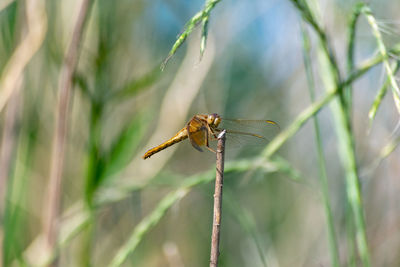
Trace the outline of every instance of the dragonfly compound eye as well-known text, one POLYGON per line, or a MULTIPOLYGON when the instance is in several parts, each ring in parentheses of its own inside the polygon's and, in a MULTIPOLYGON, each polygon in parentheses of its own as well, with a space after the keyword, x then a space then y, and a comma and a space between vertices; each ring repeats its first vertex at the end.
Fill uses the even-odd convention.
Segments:
POLYGON ((221 118, 217 115, 214 120, 214 125, 217 126, 220 124, 221 120, 221 118))
POLYGON ((209 115, 208 115, 207 119, 207 123, 210 125, 214 123, 214 118, 213 114, 209 115))

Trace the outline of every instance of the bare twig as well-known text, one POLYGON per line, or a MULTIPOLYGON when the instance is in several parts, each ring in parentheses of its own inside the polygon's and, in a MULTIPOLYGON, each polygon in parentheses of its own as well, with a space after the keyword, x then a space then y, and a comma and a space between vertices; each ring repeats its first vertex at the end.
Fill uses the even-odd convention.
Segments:
POLYGON ((57 233, 57 229, 56 220, 60 212, 60 199, 62 175, 64 159, 65 143, 67 131, 68 117, 68 112, 70 103, 72 82, 73 75, 77 65, 79 53, 79 47, 85 22, 90 9, 92 1, 88 0, 82 0, 80 10, 64 60, 63 66, 61 70, 58 89, 58 93, 57 115, 53 143, 48 194, 45 198, 46 208, 45 206, 44 229, 46 246, 49 252, 53 251, 56 243, 57 233))
POLYGON ((225 130, 220 133, 218 137, 218 141, 216 157, 216 178, 215 182, 214 205, 214 211, 211 244, 210 267, 217 267, 218 265, 219 248, 220 234, 221 218, 222 198, 223 179, 224 169, 224 163, 225 141, 225 136, 226 132, 225 130))

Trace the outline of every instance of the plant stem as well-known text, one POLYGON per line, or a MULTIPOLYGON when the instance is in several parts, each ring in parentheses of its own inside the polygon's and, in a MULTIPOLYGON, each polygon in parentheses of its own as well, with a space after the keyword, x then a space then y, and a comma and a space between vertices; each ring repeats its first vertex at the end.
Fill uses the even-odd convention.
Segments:
MULTIPOLYGON (((322 194, 322 198, 324 206, 327 225, 328 227, 328 237, 330 249, 331 258, 331 262, 332 266, 339 266, 339 258, 340 260, 338 249, 331 206, 329 198, 329 191, 328 180, 324 155, 323 149, 322 140, 318 118, 316 114, 314 114, 313 119, 315 136, 316 140, 318 161, 320 176, 319 174, 322 194)), ((303 57, 306 73, 307 78, 310 97, 312 102, 315 103, 315 85, 313 77, 312 67, 310 55, 310 42, 309 37, 306 31, 304 23, 301 24, 302 31, 303 43, 303 57)))
POLYGON ((93 1, 87 0, 81 3, 79 14, 64 60, 63 66, 61 71, 59 83, 56 125, 54 136, 52 151, 52 156, 49 181, 48 196, 44 198, 47 204, 45 208, 44 227, 44 232, 47 244, 47 248, 51 251, 55 249, 58 233, 57 218, 60 214, 62 175, 64 164, 64 159, 69 113, 69 109, 71 97, 73 81, 73 76, 78 62, 79 52, 79 47, 86 19, 93 1))
POLYGON ((221 211, 222 205, 222 192, 223 186, 224 164, 225 140, 225 129, 218 137, 217 151, 216 158, 216 178, 215 182, 214 205, 214 210, 212 231, 211 244, 210 267, 218 267, 219 246, 220 238, 221 216, 222 210, 221 211))
MULTIPOLYGON (((344 93, 344 84, 341 79, 338 65, 332 48, 331 47, 325 31, 321 28, 316 20, 314 15, 307 5, 307 2, 291 0, 299 10, 304 18, 313 28, 316 32, 320 43, 321 56, 322 76, 327 89, 332 88, 337 88, 337 100, 333 109, 333 113, 335 118, 336 128, 338 133, 341 155, 346 174, 347 199, 352 208, 353 214, 355 220, 356 236, 356 240, 361 260, 364 266, 370 266, 370 258, 368 249, 363 207, 361 191, 361 187, 358 179, 356 159, 354 148, 354 139, 351 126, 350 113, 349 108, 346 102, 346 97, 344 93)), ((383 58, 387 58, 387 53, 381 53, 383 58)))

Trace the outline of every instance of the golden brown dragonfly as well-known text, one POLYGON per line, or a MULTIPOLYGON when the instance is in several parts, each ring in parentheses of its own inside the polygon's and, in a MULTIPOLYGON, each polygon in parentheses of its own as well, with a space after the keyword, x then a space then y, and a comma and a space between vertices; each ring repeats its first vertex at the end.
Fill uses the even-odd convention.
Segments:
MULTIPOLYGON (((257 125, 257 128, 267 127, 269 125, 273 125, 279 128, 278 124, 276 122, 269 120, 258 120, 228 119, 224 119, 214 112, 213 114, 198 114, 192 117, 190 121, 173 137, 161 144, 155 147, 150 149, 143 155, 143 159, 147 159, 156 153, 165 149, 187 138, 195 149, 202 151, 201 146, 205 146, 209 150, 215 153, 215 150, 210 147, 210 140, 214 140, 217 139, 218 134, 222 132, 224 129, 218 127, 223 122, 230 122, 231 124, 244 125, 250 125, 250 130, 252 125, 257 125)), ((225 129, 226 130, 228 134, 234 134, 252 137, 253 138, 263 140, 268 140, 265 136, 255 133, 225 129)))

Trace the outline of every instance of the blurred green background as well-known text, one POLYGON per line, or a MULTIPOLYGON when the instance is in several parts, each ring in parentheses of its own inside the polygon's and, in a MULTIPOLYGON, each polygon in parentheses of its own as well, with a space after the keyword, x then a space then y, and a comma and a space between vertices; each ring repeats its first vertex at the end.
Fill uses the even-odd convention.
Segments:
MULTIPOLYGON (((300 113, 312 105, 303 57, 309 52, 303 45, 302 26, 310 39, 310 58, 317 100, 327 92, 318 36, 293 3, 302 1, 221 1, 210 12, 206 49, 200 60, 202 26, 198 25, 161 72, 160 66, 188 21, 205 6, 205 0, 121 1, 98 0, 91 3, 78 47, 79 60, 73 76, 68 115, 59 206, 56 217, 57 244, 47 253, 44 228, 49 201, 50 170, 55 158, 53 148, 58 110, 60 74, 65 63, 64 59, 83 1, 4 0, 0 5, 0 52, 1 86, 5 88, 8 80, 15 81, 9 98, 3 89, 0 101, 6 101, 0 111, 1 161, 0 165, 2 262, 4 266, 27 266, 46 265, 54 258, 59 266, 107 266, 120 255, 122 266, 208 266, 209 260, 214 187, 213 182, 215 156, 207 151, 200 154, 186 141, 159 153, 147 160, 140 158, 145 151, 173 136, 194 114, 217 113, 230 118, 269 119, 278 122, 284 134, 300 113), (27 40, 25 53, 16 53, 30 30, 34 38, 27 40), (8 70, 24 61, 20 74, 8 70), (36 21, 29 15, 36 14, 36 21)), ((339 261, 334 264, 335 252, 329 244, 327 215, 324 209, 324 190, 321 186, 315 130, 311 119, 292 137, 287 140, 269 165, 255 169, 250 165, 264 147, 250 153, 245 146, 228 153, 224 189, 220 266, 366 266, 366 261, 360 258, 347 195, 346 176, 332 106, 327 103, 318 114, 322 145, 328 180, 328 193, 339 261)), ((370 121, 368 113, 377 93, 388 77, 383 64, 377 64, 352 84, 351 130, 361 191, 370 261, 372 266, 400 266, 400 207, 399 152, 395 150, 399 140, 397 111, 390 90, 381 103, 375 119, 370 121)), ((328 36, 343 78, 350 77, 347 61, 350 22, 356 1, 309 1, 309 6, 328 36)), ((389 50, 400 42, 400 2, 395 0, 372 0, 369 5, 378 24, 384 45, 389 50)), ((354 55, 356 66, 378 54, 377 41, 367 20, 361 16, 356 27, 354 55)), ((400 54, 392 52, 389 64, 395 64, 400 54)))

